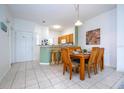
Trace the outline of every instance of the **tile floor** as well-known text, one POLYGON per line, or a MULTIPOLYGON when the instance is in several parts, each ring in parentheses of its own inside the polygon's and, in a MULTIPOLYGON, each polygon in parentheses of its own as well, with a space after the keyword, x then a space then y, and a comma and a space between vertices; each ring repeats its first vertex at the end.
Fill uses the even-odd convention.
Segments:
POLYGON ((120 83, 119 82, 123 80, 124 80, 124 73, 115 72, 117 71, 113 68, 107 67, 106 66, 103 72, 98 72, 97 76, 96 74, 95 76, 93 72, 91 74, 91 78, 89 79, 86 71, 86 74, 84 82, 79 79, 79 73, 73 73, 73 75, 72 80, 69 80, 69 74, 67 71, 65 75, 62 74, 62 70, 63 70, 62 64, 56 65, 41 65, 37 62, 23 62, 25 63, 20 63, 12 64, 12 66, 10 70, 5 77, 1 80, 0 84, 0 88, 3 89, 111 89, 120 88, 118 87, 120 83))

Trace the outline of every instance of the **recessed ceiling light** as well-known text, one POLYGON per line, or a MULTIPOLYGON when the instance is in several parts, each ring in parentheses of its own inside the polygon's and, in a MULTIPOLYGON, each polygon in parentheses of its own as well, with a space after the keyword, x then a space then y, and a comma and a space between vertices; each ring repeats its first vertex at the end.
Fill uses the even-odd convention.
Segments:
POLYGON ((58 29, 62 27, 59 25, 53 25, 54 30, 55 29, 58 29))

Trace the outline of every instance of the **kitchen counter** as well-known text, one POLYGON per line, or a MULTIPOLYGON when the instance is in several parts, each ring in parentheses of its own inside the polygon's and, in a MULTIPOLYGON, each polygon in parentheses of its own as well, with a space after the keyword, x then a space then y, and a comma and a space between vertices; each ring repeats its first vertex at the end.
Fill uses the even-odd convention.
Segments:
POLYGON ((42 45, 39 47, 44 48, 52 48, 55 47, 53 48, 63 47, 60 45, 42 45))
POLYGON ((69 47, 75 47, 75 45, 40 45, 40 47, 47 48, 56 48, 69 47))
POLYGON ((40 46, 40 63, 43 64, 49 64, 51 61, 51 53, 54 49, 54 51, 58 51, 58 49, 59 49, 63 46, 57 45, 49 45, 45 46, 40 46))
POLYGON ((61 49, 59 48, 66 47, 76 47, 72 45, 65 46, 63 45, 45 45, 47 46, 43 45, 45 46, 41 45, 40 48, 40 63, 43 64, 49 64, 51 61, 51 52, 53 51, 57 51, 61 49))

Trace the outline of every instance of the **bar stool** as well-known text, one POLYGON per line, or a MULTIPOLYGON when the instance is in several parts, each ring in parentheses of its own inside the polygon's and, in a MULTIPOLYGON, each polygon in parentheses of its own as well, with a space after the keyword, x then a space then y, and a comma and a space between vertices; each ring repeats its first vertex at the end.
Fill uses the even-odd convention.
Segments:
POLYGON ((50 64, 54 63, 52 64, 54 64, 58 63, 58 65, 61 59, 61 54, 59 49, 52 49, 51 52, 51 60, 50 64))
POLYGON ((51 50, 51 60, 50 64, 54 63, 55 65, 56 63, 56 52, 53 48, 53 50, 51 50))
POLYGON ((56 60, 58 64, 60 63, 61 59, 61 51, 59 49, 56 53, 56 60))

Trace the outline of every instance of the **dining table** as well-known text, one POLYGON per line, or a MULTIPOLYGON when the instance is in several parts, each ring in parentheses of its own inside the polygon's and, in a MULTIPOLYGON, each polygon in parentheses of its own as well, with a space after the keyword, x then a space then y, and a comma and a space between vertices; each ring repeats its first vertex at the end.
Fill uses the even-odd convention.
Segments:
POLYGON ((75 59, 79 59, 80 61, 80 80, 84 80, 85 78, 85 60, 88 59, 89 59, 90 55, 90 53, 83 53, 85 54, 81 53, 79 54, 70 54, 70 58, 75 59))

